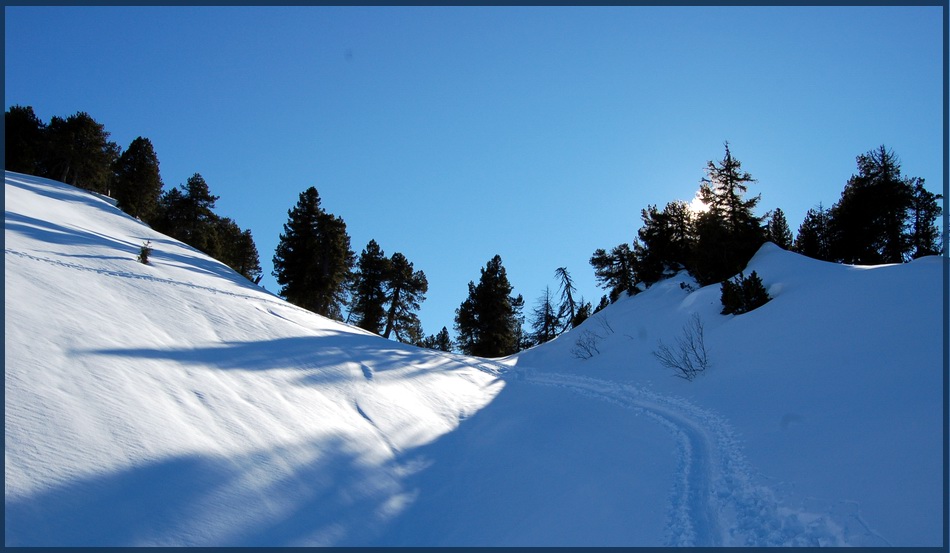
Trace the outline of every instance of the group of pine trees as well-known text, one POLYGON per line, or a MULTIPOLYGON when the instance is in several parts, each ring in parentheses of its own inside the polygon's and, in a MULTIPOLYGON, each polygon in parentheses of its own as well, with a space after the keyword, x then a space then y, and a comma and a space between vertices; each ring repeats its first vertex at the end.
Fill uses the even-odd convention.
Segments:
POLYGON ((417 313, 429 287, 424 272, 416 270, 404 254, 397 252, 388 258, 375 240, 370 241, 357 259, 350 246, 350 239, 343 219, 326 211, 316 188, 310 187, 299 195, 297 204, 290 210, 273 259, 274 269, 273 274, 281 287, 278 293, 291 303, 327 317, 343 320, 344 308, 349 307, 347 320, 359 327, 388 338, 392 337, 401 342, 423 345, 447 351, 451 350, 451 341, 441 334, 425 338, 417 313))
MULTIPOLYGON (((727 280, 741 271, 757 249, 766 241, 817 259, 854 264, 897 263, 943 251, 936 222, 942 211, 938 202, 943 196, 926 191, 922 178, 902 177, 898 156, 883 146, 856 157, 858 172, 849 179, 838 201, 829 210, 820 205, 808 211, 794 238, 781 208, 756 216, 761 195, 748 196, 748 185, 756 182, 732 154, 727 142, 722 161, 708 161, 698 194, 705 209, 694 211, 683 201, 671 201, 661 210, 654 204, 641 211, 642 224, 633 243, 594 251, 590 261, 599 284, 608 291, 593 312, 679 271, 688 270, 700 284, 723 283, 724 297, 733 299, 724 311, 737 312, 764 301, 740 282, 727 280)), ((290 302, 327 317, 343 320, 344 309, 348 307, 347 321, 381 336, 436 349, 486 357, 504 356, 552 339, 592 315, 592 304, 575 298, 576 289, 566 267, 557 268, 558 292, 546 288, 531 313, 530 332, 524 332, 524 297, 514 295, 500 256, 494 256, 481 271, 480 281, 468 283, 468 296, 456 311, 454 343, 445 327, 435 335, 424 336, 417 313, 428 289, 426 277, 399 251, 388 258, 374 239, 369 242, 358 258, 351 249, 344 219, 324 211, 316 188, 304 190, 289 215, 272 261, 280 295, 290 302)), ((117 206, 164 233, 217 258, 251 280, 259 281, 262 273, 251 230, 242 230, 233 220, 213 213, 218 199, 198 172, 183 185, 164 192, 156 153, 148 138, 136 137, 125 151, 109 139, 109 132, 85 112, 43 123, 29 107, 14 106, 5 113, 6 169, 55 179, 116 198, 117 206)))
POLYGON ((661 210, 652 205, 641 211, 642 224, 632 245, 622 244, 610 250, 597 249, 590 259, 598 281, 608 292, 601 304, 635 293, 665 277, 685 269, 704 285, 725 281, 740 272, 758 248, 767 241, 816 259, 853 264, 897 263, 942 252, 936 222, 942 211, 938 202, 943 196, 925 190, 922 178, 901 176, 899 159, 883 145, 857 157, 858 173, 849 179, 839 201, 826 211, 822 206, 809 210, 794 239, 782 209, 775 209, 762 216, 754 215, 761 197, 748 195, 748 185, 757 181, 741 168, 726 142, 724 158, 720 162, 709 161, 699 189, 699 198, 706 209, 694 211, 683 201, 670 202, 661 210))
POLYGON ((258 253, 250 230, 241 229, 232 219, 218 215, 212 210, 218 197, 211 194, 205 180, 197 172, 182 186, 164 192, 159 170, 159 159, 149 138, 136 137, 124 152, 116 143, 109 140, 110 134, 85 111, 64 118, 53 116, 47 125, 37 117, 31 107, 13 106, 5 114, 5 169, 53 179, 115 198, 117 207, 148 224, 157 230, 188 244, 221 261, 252 281, 259 281, 261 274, 258 253))

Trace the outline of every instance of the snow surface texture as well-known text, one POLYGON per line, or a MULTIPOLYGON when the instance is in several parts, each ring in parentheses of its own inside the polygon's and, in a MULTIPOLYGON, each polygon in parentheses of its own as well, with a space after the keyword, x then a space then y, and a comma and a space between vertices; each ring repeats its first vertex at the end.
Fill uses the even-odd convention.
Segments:
POLYGON ((5 194, 5 545, 233 545, 782 545, 941 546, 943 472, 941 258, 926 258, 901 266, 853 267, 817 262, 766 244, 751 262, 775 299, 761 308, 740 316, 720 316, 718 286, 700 288, 684 274, 620 302, 552 342, 506 359, 486 360, 423 350, 391 342, 289 305, 210 258, 122 214, 108 200, 57 182, 6 172, 5 194), (712 364, 693 383, 675 377, 651 355, 660 342, 673 345, 695 314, 701 319, 712 364), (135 260, 146 239, 154 248, 149 266, 135 260), (582 337, 597 346, 589 357, 575 355, 582 337))

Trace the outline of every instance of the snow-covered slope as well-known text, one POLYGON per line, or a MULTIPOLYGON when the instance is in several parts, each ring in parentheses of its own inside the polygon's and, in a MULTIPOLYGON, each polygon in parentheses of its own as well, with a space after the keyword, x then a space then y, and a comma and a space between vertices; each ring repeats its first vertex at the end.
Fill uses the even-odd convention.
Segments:
POLYGON ((939 545, 943 534, 941 260, 934 257, 895 267, 857 268, 817 262, 766 245, 751 262, 775 299, 758 310, 739 316, 719 315, 718 286, 690 290, 688 277, 672 279, 610 307, 580 327, 543 346, 497 361, 442 354, 397 344, 303 311, 250 284, 224 266, 122 214, 107 201, 63 184, 8 172, 5 187, 5 545, 939 545), (651 354, 660 341, 672 345, 694 313, 702 320, 712 363, 693 383, 673 377, 651 354), (593 356, 580 360, 572 350, 583 336, 596 342, 593 356), (155 247, 150 266, 135 261, 146 239, 155 247))

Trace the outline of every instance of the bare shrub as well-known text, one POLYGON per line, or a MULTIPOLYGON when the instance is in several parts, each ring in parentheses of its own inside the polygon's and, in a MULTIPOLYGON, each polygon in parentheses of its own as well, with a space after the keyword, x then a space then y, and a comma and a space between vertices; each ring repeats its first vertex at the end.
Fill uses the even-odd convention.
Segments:
POLYGON ((675 347, 671 347, 660 341, 657 350, 652 352, 662 365, 675 371, 675 376, 691 381, 708 367, 709 363, 708 352, 704 343, 704 324, 698 315, 694 313, 688 323, 683 327, 681 336, 677 337, 675 347))
POLYGON ((571 350, 572 355, 576 358, 581 359, 589 359, 600 352, 597 346, 601 338, 598 334, 588 330, 584 330, 581 335, 577 340, 571 350))

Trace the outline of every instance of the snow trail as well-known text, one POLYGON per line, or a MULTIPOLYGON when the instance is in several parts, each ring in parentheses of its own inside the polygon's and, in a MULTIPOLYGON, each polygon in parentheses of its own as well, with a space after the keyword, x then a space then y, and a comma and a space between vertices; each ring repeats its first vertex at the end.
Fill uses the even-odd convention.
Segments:
POLYGON ((770 488, 757 483, 731 426, 721 417, 682 398, 660 394, 628 384, 580 376, 516 368, 513 377, 529 383, 564 388, 585 396, 618 405, 650 418, 667 429, 676 439, 678 464, 670 499, 665 546, 850 546, 847 529, 837 523, 827 514, 820 515, 783 506, 770 488))

